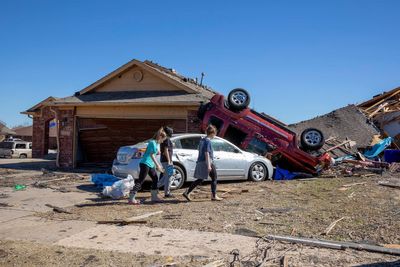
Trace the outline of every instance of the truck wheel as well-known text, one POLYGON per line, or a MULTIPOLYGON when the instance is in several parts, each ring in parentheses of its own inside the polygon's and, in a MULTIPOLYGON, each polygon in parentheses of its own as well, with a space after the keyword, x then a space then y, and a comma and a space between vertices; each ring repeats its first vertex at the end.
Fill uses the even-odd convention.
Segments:
POLYGON ((240 111, 246 108, 247 108, 250 103, 250 96, 248 92, 244 89, 240 88, 236 88, 231 91, 228 96, 228 100, 229 108, 232 110, 236 111, 240 111))
POLYGON ((27 155, 25 154, 20 154, 19 158, 23 159, 27 158, 27 155))
POLYGON ((249 180, 256 182, 260 182, 265 180, 268 174, 268 172, 267 168, 263 163, 259 162, 254 162, 249 169, 249 176, 248 174, 249 180))
POLYGON ((314 128, 309 128, 305 130, 304 130, 301 135, 301 145, 304 150, 309 150, 313 151, 318 150, 323 146, 325 142, 323 133, 319 130, 314 128))

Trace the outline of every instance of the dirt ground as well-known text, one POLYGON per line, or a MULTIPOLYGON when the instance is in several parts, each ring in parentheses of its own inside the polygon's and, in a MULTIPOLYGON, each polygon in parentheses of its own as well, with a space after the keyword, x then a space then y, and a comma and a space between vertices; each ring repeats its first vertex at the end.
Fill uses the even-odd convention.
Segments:
MULTIPOLYGON (((307 181, 294 181, 278 182, 268 181, 261 183, 244 182, 238 183, 224 183, 219 185, 220 195, 225 198, 223 202, 214 202, 210 201, 209 185, 203 185, 193 194, 194 200, 188 204, 181 195, 183 189, 174 192, 176 199, 167 199, 164 203, 156 204, 150 203, 138 206, 131 206, 126 204, 127 200, 94 199, 87 203, 68 209, 73 214, 47 213, 37 214, 48 218, 99 221, 121 219, 153 211, 164 210, 164 216, 149 219, 148 226, 159 227, 243 234, 261 236, 269 234, 292 235, 307 237, 323 238, 322 232, 335 220, 345 217, 329 234, 329 239, 341 241, 354 241, 379 244, 400 244, 400 190, 379 186, 377 182, 383 180, 380 176, 365 178, 351 178, 319 179, 307 181), (363 184, 344 187, 342 186, 361 182, 363 184)), ((149 199, 149 192, 141 192, 139 198, 149 199)))
MULTIPOLYGON (((356 242, 379 245, 400 244, 400 190, 378 185, 378 181, 400 178, 400 174, 386 174, 371 177, 323 178, 309 180, 250 182, 229 183, 225 182, 218 184, 219 194, 225 199, 221 202, 210 202, 210 187, 207 183, 194 192, 192 202, 186 202, 181 195, 184 189, 174 191, 176 198, 166 200, 162 203, 154 204, 149 203, 149 191, 139 192, 139 198, 145 199, 144 205, 135 206, 127 205, 127 200, 114 200, 97 197, 89 200, 85 203, 66 208, 71 214, 48 212, 36 213, 36 216, 56 220, 68 220, 101 221, 122 219, 150 212, 163 210, 162 216, 148 217, 146 226, 153 227, 220 232, 259 237, 267 235, 285 235, 321 239, 356 242), (328 235, 324 235, 325 230, 332 222, 342 218, 328 235)), ((5 266, 53 266, 57 264, 79 266, 165 266, 175 261, 176 266, 202 266, 210 260, 189 258, 169 259, 164 257, 139 255, 51 246, 19 241, 4 241, 0 242, 0 265, 5 266)), ((279 260, 284 255, 289 259, 289 266, 400 266, 400 258, 394 256, 350 250, 342 251, 312 248, 275 242, 263 242, 263 246, 268 246, 270 255, 275 255, 276 259, 270 261, 264 266, 280 266, 279 260)), ((32 173, 26 176, 25 170, 0 169, 0 187, 11 187, 18 183, 49 188, 63 192, 86 190, 91 191, 98 190, 90 183, 88 174, 70 173, 32 173), (44 182, 61 178, 65 179, 44 182)), ((240 255, 243 264, 233 266, 254 266, 255 255, 240 255)), ((233 257, 224 259, 227 266, 233 257)), ((0 202, 6 205, 6 198, 1 198, 0 202)), ((240 243, 236 247, 240 254, 240 243)))

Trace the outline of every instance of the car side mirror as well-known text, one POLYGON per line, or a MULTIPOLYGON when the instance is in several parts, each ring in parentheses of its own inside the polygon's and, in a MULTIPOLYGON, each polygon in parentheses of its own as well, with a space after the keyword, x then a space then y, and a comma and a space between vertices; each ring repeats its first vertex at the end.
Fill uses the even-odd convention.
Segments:
POLYGON ((235 148, 234 151, 234 153, 240 153, 240 150, 235 148))

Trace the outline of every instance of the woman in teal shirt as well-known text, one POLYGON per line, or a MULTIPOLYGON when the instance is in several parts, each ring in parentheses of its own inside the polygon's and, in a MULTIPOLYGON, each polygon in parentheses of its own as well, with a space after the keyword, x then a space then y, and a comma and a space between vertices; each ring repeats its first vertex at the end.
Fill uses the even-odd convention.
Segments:
POLYGON ((162 143, 166 138, 167 136, 163 128, 160 128, 149 142, 145 152, 142 159, 139 164, 140 168, 139 177, 130 193, 129 200, 129 204, 140 204, 135 198, 137 193, 140 189, 147 175, 151 177, 152 181, 151 194, 151 200, 154 202, 159 201, 158 196, 158 177, 155 169, 162 173, 164 172, 163 168, 156 158, 158 151, 158 145, 162 143))

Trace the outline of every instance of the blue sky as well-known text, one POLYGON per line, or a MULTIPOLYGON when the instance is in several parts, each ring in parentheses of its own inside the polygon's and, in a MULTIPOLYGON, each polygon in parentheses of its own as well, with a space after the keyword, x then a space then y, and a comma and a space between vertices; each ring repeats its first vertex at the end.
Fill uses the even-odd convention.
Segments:
POLYGON ((252 107, 288 123, 308 119, 346 105, 369 99, 374 95, 400 86, 400 21, 398 17, 400 10, 400 1, 393 0, 277 1, 92 1, 34 1, 2 0, 0 11, 0 89, 1 95, 0 118, 10 126, 31 122, 26 116, 18 114, 51 95, 61 97, 71 95, 134 58, 141 60, 150 59, 190 77, 200 77, 200 72, 206 72, 204 83, 225 94, 235 87, 247 88, 252 96, 252 107))

